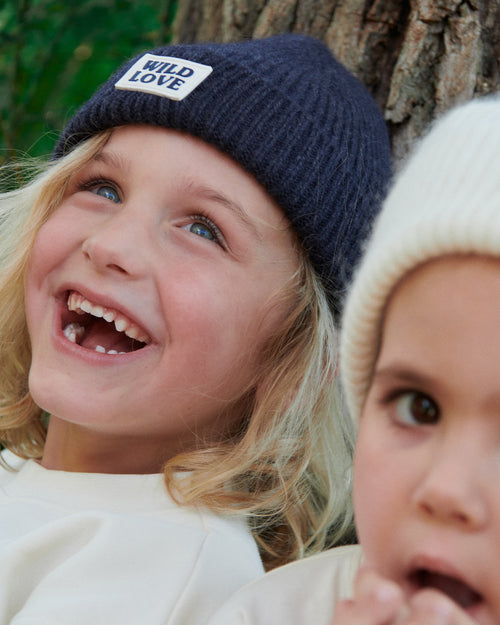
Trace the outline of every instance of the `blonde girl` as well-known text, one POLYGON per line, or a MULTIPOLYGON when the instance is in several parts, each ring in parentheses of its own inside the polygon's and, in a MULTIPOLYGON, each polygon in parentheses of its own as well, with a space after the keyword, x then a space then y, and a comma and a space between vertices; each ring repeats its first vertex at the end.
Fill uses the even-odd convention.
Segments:
POLYGON ((197 44, 163 47, 128 61, 75 115, 60 137, 48 167, 19 190, 7 192, 1 198, 2 269, 0 278, 1 438, 4 446, 1 494, 0 599, 0 623, 202 623, 231 591, 268 569, 349 539, 352 524, 349 500, 352 432, 337 389, 337 322, 346 283, 390 173, 386 127, 371 97, 318 40, 289 35, 236 44, 197 44), (18 585, 14 594, 6 580, 15 578, 18 585))

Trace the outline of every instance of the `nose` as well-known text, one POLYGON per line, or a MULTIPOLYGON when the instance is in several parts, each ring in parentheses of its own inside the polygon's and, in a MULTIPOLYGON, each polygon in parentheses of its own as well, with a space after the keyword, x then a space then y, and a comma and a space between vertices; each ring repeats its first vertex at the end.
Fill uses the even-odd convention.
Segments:
POLYGON ((82 252, 84 256, 100 273, 111 272, 131 276, 138 276, 143 272, 145 264, 145 257, 148 247, 147 234, 145 225, 129 215, 124 209, 119 213, 109 217, 105 222, 100 224, 82 243, 82 252))
POLYGON ((421 515, 430 520, 442 523, 451 524, 468 531, 476 531, 482 528, 487 521, 488 514, 487 499, 483 481, 488 478, 484 469, 484 457, 478 454, 451 444, 447 449, 440 449, 436 451, 414 493, 413 503, 421 515))

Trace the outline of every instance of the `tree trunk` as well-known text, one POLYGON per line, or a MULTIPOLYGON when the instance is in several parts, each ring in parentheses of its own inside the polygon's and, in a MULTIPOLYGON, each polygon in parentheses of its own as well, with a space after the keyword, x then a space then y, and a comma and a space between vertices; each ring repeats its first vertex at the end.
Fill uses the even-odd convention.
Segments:
POLYGON ((392 135, 394 158, 398 160, 406 155, 413 140, 420 136, 434 118, 455 104, 478 95, 500 90, 500 3, 495 0, 179 0, 177 16, 173 26, 173 41, 189 42, 206 40, 234 41, 246 38, 258 38, 281 32, 303 32, 324 40, 336 57, 368 87, 383 111, 392 135))

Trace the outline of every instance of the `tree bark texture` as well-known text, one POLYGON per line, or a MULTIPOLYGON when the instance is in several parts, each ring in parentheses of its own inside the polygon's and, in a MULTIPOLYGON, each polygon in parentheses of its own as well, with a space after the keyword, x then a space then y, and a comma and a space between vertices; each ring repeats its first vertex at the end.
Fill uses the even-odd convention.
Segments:
POLYGON ((405 157, 413 141, 421 136, 430 122, 453 105, 482 94, 500 91, 500 0, 203 0, 179 0, 177 16, 173 26, 173 41, 233 41, 249 38, 258 38, 281 32, 299 32, 312 35, 324 41, 339 60, 363 82, 374 96, 385 116, 391 132, 395 162, 405 157))

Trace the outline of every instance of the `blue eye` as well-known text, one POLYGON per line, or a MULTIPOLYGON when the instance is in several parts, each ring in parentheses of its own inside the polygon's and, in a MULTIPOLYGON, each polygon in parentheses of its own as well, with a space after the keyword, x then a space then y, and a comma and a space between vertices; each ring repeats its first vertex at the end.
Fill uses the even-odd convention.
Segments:
POLYGON ((399 398, 396 405, 397 411, 400 418, 403 423, 409 425, 433 425, 438 422, 440 415, 439 407, 432 398, 422 393, 416 392, 405 392, 399 398))
POLYGON ((185 227, 186 229, 195 234, 201 237, 211 240, 216 241, 216 237, 214 233, 206 224, 199 222, 194 222, 185 227))
POLYGON ((219 229, 209 218, 201 215, 191 217, 191 222, 184 226, 182 228, 202 238, 204 238, 217 244, 223 247, 223 238, 219 229))
POLYGON ((92 191, 92 192, 109 200, 115 203, 121 203, 121 200, 116 190, 111 186, 102 184, 104 185, 96 186, 92 191))

